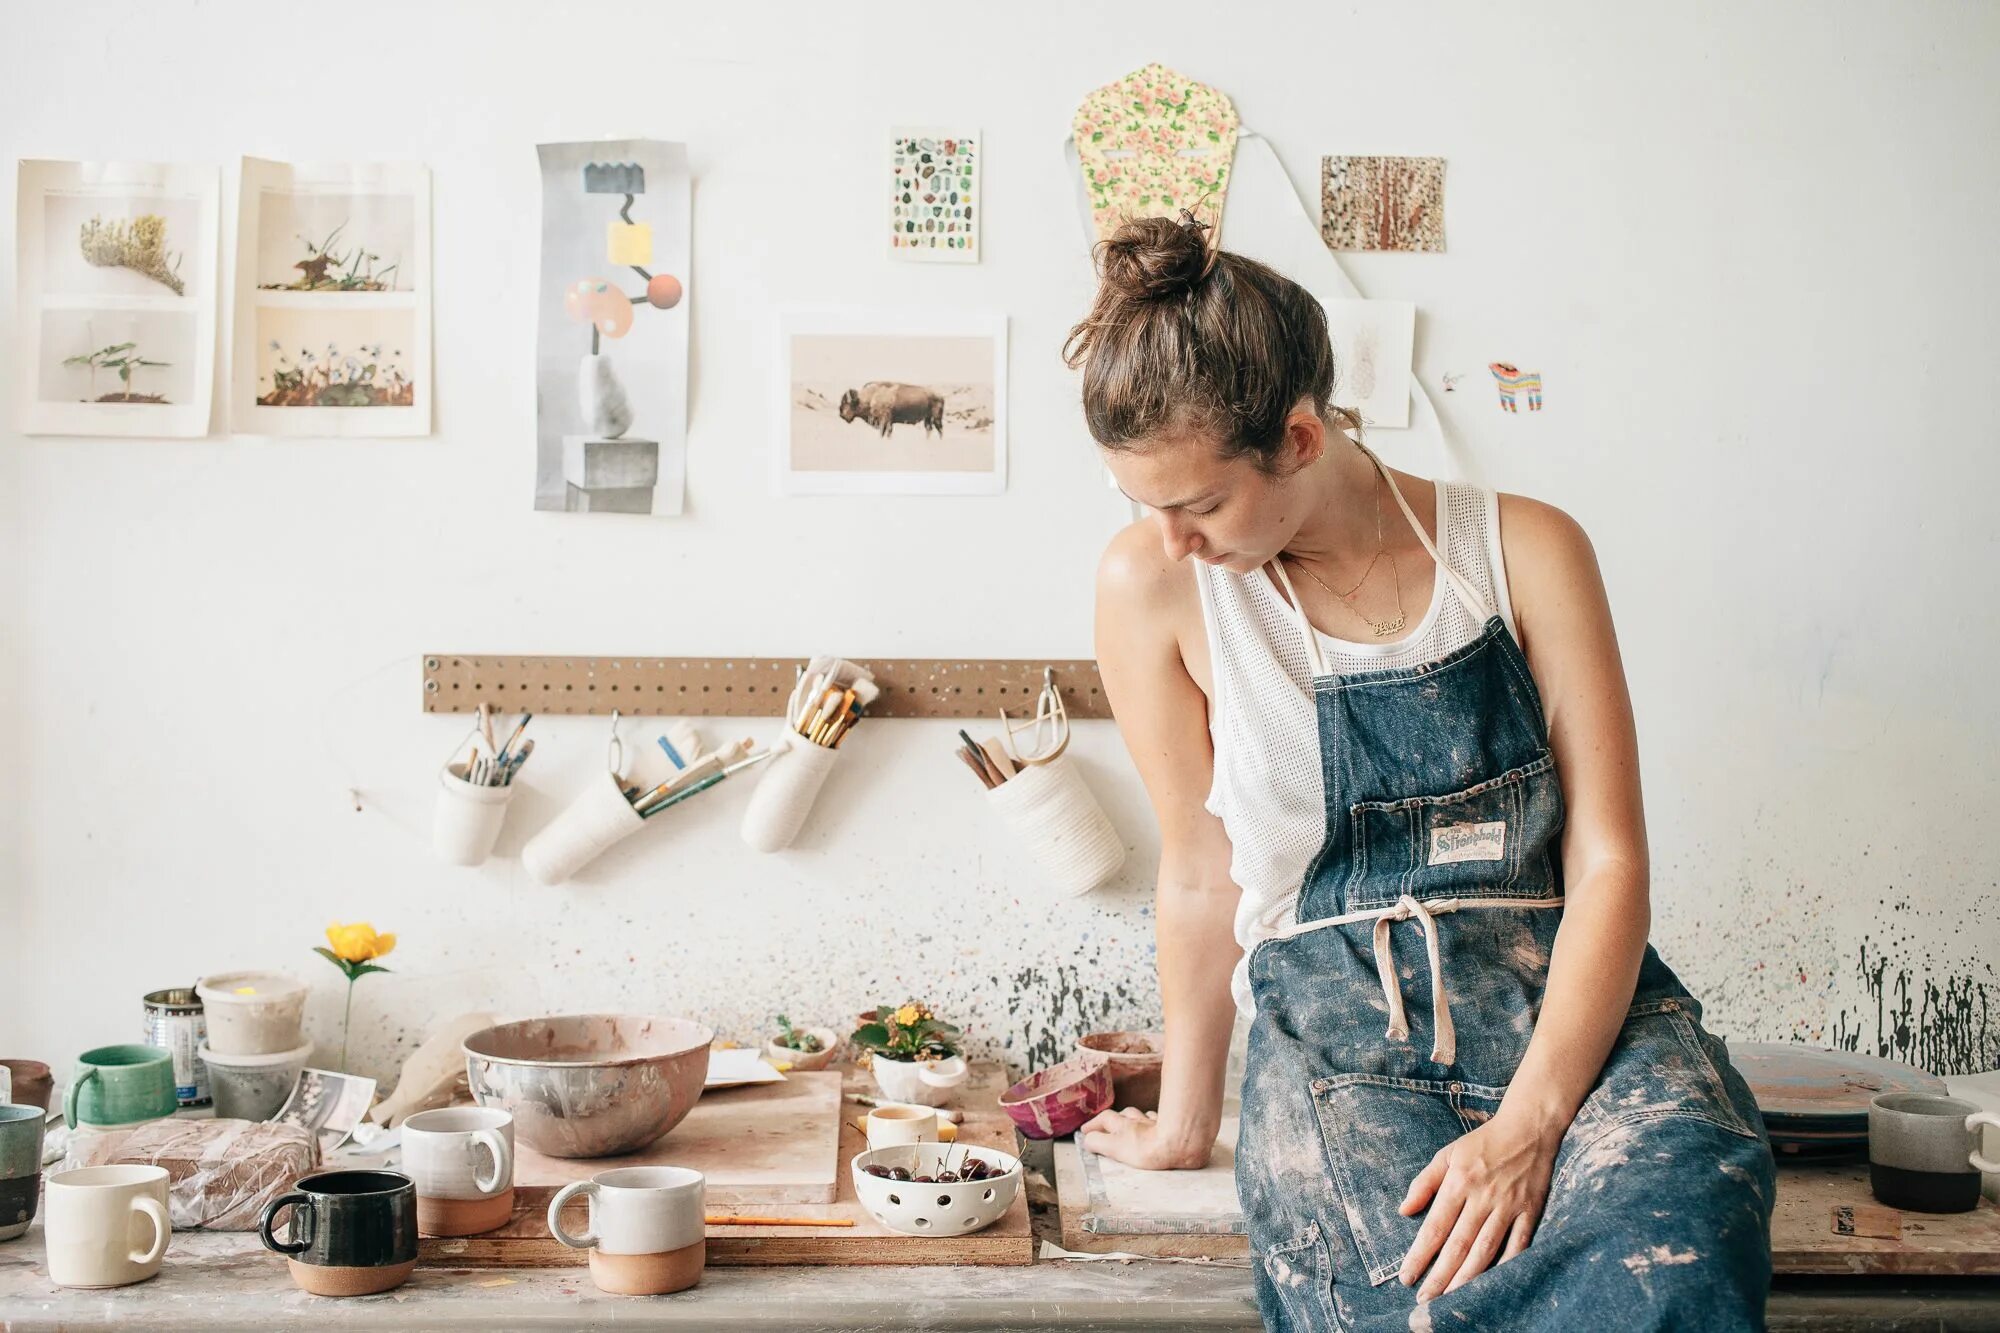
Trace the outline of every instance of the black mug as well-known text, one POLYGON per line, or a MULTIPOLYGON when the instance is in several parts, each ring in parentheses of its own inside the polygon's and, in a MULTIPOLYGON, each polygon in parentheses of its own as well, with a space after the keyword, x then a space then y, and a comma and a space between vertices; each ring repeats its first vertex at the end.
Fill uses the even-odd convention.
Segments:
POLYGON ((333 1296, 376 1294, 402 1285, 416 1266, 418 1238, 416 1192, 412 1179, 398 1172, 374 1170, 336 1170, 305 1176, 287 1193, 265 1207, 259 1236, 268 1249, 286 1256, 294 1282, 311 1294, 333 1296), (280 1241, 274 1232, 278 1214, 290 1207, 289 1240, 280 1241))

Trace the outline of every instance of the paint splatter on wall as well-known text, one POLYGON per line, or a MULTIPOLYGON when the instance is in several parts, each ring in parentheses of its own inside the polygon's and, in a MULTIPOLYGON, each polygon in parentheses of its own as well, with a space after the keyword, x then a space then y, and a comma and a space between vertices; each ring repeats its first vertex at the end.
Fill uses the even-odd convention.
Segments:
POLYGON ((1941 1074, 1961 1074, 1991 1069, 2000 1064, 2000 982, 1988 963, 1983 976, 1967 973, 1939 976, 1913 971, 1906 963, 1893 966, 1888 953, 1864 940, 1854 970, 1873 1006, 1842 1007, 1835 1021, 1832 1037, 1836 1048, 1898 1059, 1941 1074))

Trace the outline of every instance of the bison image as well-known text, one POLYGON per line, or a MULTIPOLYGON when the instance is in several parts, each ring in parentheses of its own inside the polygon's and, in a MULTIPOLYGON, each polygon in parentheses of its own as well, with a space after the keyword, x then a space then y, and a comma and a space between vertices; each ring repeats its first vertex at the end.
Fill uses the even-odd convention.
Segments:
POLYGON ((876 381, 866 383, 858 390, 850 388, 843 393, 839 406, 840 419, 850 423, 859 418, 876 428, 883 437, 889 436, 894 426, 900 424, 922 424, 926 437, 934 430, 941 438, 944 432, 944 399, 942 395, 925 387, 901 383, 876 381))

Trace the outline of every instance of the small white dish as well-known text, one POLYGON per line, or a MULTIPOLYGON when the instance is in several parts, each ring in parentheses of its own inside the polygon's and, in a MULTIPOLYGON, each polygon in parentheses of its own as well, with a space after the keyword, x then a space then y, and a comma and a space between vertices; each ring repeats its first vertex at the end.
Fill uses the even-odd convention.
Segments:
POLYGON ((916 1143, 871 1150, 856 1154, 850 1168, 857 1199, 880 1224, 900 1233, 915 1236, 953 1237, 977 1231, 1001 1219, 1021 1190, 1023 1175, 1019 1158, 996 1149, 958 1144, 916 1143), (903 1167, 915 1175, 937 1175, 949 1163, 954 1167, 967 1158, 980 1158, 1000 1173, 982 1180, 947 1183, 892 1180, 866 1174, 867 1166, 903 1167))
POLYGON ((969 1066, 962 1056, 954 1056, 941 1060, 897 1061, 889 1059, 878 1052, 871 1057, 870 1070, 879 1089, 888 1101, 936 1107, 949 1104, 954 1091, 965 1082, 969 1074, 969 1066))

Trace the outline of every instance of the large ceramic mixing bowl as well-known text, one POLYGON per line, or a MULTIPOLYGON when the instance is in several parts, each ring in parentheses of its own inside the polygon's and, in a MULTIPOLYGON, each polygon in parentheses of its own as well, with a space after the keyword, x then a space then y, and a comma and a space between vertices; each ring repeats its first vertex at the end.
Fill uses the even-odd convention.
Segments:
POLYGON ((540 1154, 564 1158, 592 1158, 630 1153, 658 1139, 680 1122, 700 1096, 706 1076, 712 1030, 688 1020, 621 1015, 573 1015, 525 1020, 482 1029, 464 1040, 470 1090, 479 1104, 507 1110, 513 1117, 517 1139, 540 1154))

